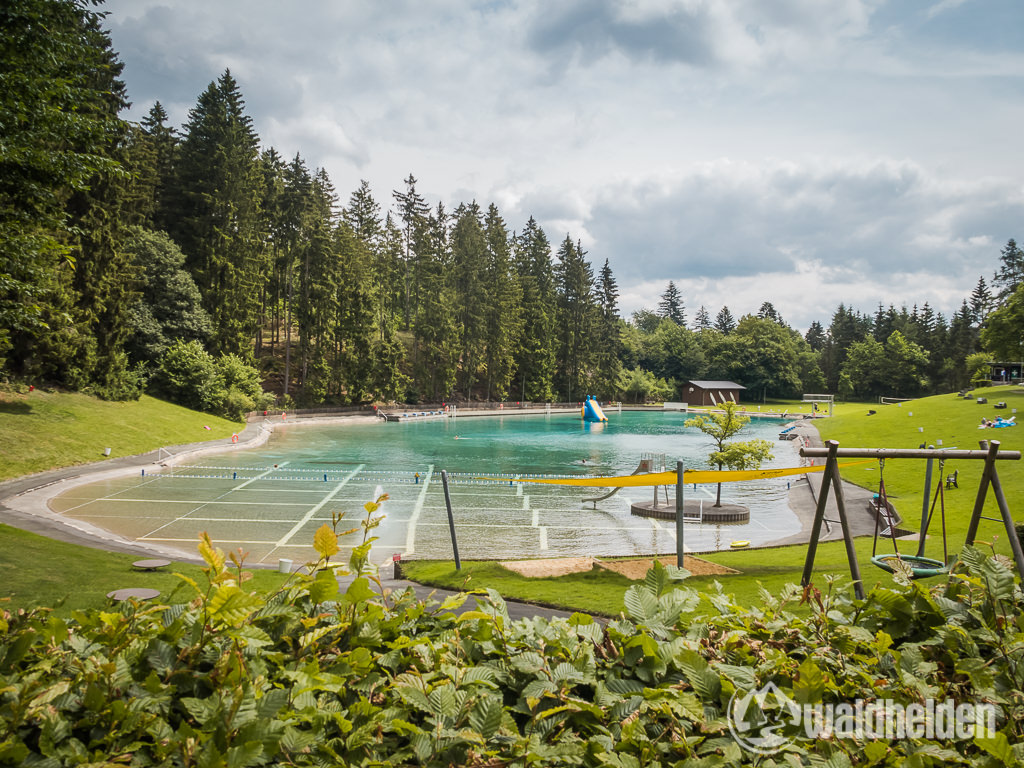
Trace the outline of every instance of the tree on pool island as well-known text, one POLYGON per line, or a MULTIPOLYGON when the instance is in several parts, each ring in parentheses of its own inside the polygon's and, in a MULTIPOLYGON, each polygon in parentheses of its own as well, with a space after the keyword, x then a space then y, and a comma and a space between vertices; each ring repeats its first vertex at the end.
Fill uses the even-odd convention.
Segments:
MULTIPOLYGON (((708 455, 708 462, 716 466, 720 471, 725 469, 734 470, 757 469, 763 461, 773 458, 770 442, 762 439, 729 443, 729 439, 739 433, 746 424, 750 421, 749 417, 739 414, 739 404, 727 402, 721 406, 721 412, 712 412, 689 419, 685 422, 685 426, 697 428, 712 438, 716 449, 708 455)), ((721 507, 721 483, 718 483, 715 507, 721 507)))

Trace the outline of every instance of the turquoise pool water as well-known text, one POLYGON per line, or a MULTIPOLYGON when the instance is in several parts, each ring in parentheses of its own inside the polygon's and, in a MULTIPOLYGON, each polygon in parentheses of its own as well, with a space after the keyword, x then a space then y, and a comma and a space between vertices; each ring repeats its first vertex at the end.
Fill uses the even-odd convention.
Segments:
MULTIPOLYGON (((340 510, 352 521, 379 489, 391 497, 384 505, 385 523, 376 531, 375 560, 392 555, 450 558, 453 554, 439 472, 448 471, 461 557, 467 559, 675 553, 674 524, 631 516, 629 501, 651 499, 651 488, 625 489, 594 507, 583 500, 602 494, 601 490, 517 483, 515 474, 611 476, 634 472, 643 453, 664 454, 670 470, 680 458, 687 468, 704 468, 711 445, 702 432, 684 427, 687 414, 671 412, 610 412, 607 424, 587 424, 576 415, 464 417, 403 423, 341 423, 318 425, 279 425, 265 446, 208 457, 143 477, 123 478, 74 489, 53 502, 57 511, 143 542, 191 550, 200 531, 207 531, 222 548, 242 547, 257 561, 309 558, 313 532, 340 510)), ((794 534, 801 526, 787 504, 787 478, 723 485, 723 500, 743 504, 752 509, 749 525, 710 525, 694 522, 686 525, 685 547, 692 552, 725 548, 736 538, 762 544, 794 534)), ((754 419, 740 438, 762 437, 773 442, 776 456, 765 467, 796 467, 799 459, 791 443, 776 440, 781 421, 754 419)), ((686 495, 713 503, 715 486, 687 486, 686 495)), ((358 544, 358 535, 344 540, 346 547, 358 544)))

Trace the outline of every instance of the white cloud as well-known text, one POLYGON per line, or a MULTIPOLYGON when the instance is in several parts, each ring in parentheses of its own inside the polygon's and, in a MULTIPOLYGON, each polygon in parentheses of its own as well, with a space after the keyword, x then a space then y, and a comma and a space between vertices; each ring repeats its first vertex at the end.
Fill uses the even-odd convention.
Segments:
POLYGON ((687 287, 690 306, 727 303, 737 316, 770 299, 794 325, 826 320, 840 300, 869 311, 880 301, 931 303, 951 310, 998 261, 998 249, 1024 220, 1024 157, 1019 150, 1024 62, 1019 41, 1024 9, 1018 0, 963 4, 948 0, 927 8, 883 0, 634 0, 470 2, 439 0, 367 3, 174 0, 107 0, 113 42, 126 61, 125 77, 138 117, 158 98, 180 125, 199 93, 227 67, 233 69, 262 139, 288 157, 299 151, 311 167, 325 166, 343 200, 365 178, 384 207, 411 172, 430 203, 496 202, 511 229, 521 230, 531 214, 544 226, 554 247, 568 234, 583 243, 596 265, 609 258, 621 288, 625 311, 654 304, 670 278, 687 287))

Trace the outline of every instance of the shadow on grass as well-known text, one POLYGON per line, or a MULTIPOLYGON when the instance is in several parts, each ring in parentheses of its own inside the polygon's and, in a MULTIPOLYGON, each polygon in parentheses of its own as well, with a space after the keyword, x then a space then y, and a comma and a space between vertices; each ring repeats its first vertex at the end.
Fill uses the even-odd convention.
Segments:
POLYGON ((32 413, 33 409, 31 404, 23 401, 0 401, 0 413, 7 413, 15 415, 27 415, 32 413))

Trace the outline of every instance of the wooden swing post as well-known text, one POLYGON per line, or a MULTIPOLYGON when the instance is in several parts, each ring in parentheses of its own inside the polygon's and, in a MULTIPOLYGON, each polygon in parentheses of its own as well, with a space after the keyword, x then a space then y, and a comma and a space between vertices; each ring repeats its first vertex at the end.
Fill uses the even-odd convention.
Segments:
POLYGON ((1002 522, 1010 542, 1019 576, 1024 583, 1024 550, 1016 534, 1013 520, 1000 484, 995 462, 999 460, 1021 460, 1021 451, 1000 451, 998 441, 981 441, 981 450, 935 449, 839 449, 838 441, 828 441, 825 448, 805 447, 800 450, 800 456, 808 458, 827 458, 823 481, 817 502, 801 583, 804 587, 810 583, 816 551, 830 486, 834 491, 856 595, 863 599, 864 593, 852 538, 848 525, 838 466, 839 458, 865 458, 882 459, 887 458, 984 460, 986 462, 968 529, 966 544, 972 545, 976 536, 989 486, 991 486, 1000 510, 1000 518, 983 518, 1002 522))
POLYGON ((811 581, 814 560, 828 497, 830 485, 835 493, 837 508, 856 596, 862 600, 865 596, 852 536, 849 529, 841 478, 838 467, 838 442, 833 440, 827 442, 826 457, 826 465, 821 489, 818 497, 808 550, 801 581, 801 585, 806 587, 811 581))

